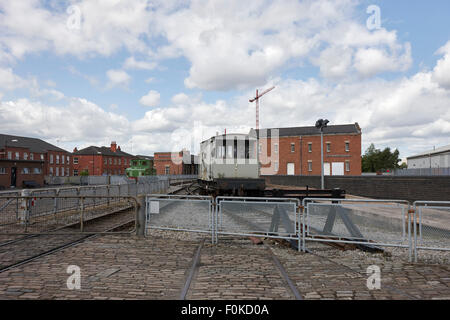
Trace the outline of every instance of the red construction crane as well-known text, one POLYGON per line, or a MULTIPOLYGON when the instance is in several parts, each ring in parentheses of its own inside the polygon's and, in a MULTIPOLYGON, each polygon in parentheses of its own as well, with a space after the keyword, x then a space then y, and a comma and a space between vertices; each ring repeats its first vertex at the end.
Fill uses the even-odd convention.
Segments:
POLYGON ((256 94, 255 98, 249 100, 249 102, 253 102, 256 101, 256 129, 259 129, 259 98, 263 97, 262 96, 275 88, 275 86, 272 87, 264 91, 260 94, 259 95, 258 90, 256 90, 256 94))

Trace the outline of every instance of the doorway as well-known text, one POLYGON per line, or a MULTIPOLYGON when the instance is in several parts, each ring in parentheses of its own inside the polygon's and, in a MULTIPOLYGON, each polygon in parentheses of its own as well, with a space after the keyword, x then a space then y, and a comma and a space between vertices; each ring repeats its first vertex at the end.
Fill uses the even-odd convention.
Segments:
POLYGON ((11 170, 11 185, 12 187, 16 187, 17 177, 17 169, 16 167, 12 167, 11 170))

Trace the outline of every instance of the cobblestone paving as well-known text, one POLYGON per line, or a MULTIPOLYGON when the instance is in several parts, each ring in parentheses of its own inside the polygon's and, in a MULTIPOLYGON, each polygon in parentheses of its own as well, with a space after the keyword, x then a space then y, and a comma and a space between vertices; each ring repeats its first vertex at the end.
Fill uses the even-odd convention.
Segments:
MULTIPOLYGON (((401 259, 352 251, 342 252, 329 247, 315 247, 314 254, 303 254, 266 239, 265 245, 253 245, 249 239, 219 239, 218 245, 212 246, 207 238, 202 250, 199 264, 187 295, 187 299, 295 299, 271 258, 270 251, 277 256, 292 281, 304 299, 450 299, 450 269, 445 265, 410 264, 401 259), (378 265, 381 269, 381 290, 368 290, 366 270, 369 265, 378 265)), ((178 299, 192 264, 192 260, 200 242, 200 236, 183 239, 183 232, 160 232, 153 229, 150 237, 143 239, 131 236, 119 235, 101 236, 19 267, 0 273, 0 299, 178 299), (81 269, 81 290, 68 290, 66 284, 69 275, 66 268, 70 265, 78 265, 81 269)))
POLYGON ((265 246, 255 246, 247 239, 242 241, 222 241, 214 247, 210 245, 203 248, 197 276, 187 297, 189 299, 231 299, 281 299, 285 300, 293 298, 285 282, 276 268, 268 251, 265 246))

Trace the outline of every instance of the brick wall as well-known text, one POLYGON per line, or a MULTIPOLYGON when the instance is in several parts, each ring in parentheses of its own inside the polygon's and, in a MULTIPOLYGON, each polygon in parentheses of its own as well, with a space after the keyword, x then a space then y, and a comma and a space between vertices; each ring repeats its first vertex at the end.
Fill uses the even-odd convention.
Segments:
MULTIPOLYGON (((349 194, 379 199, 390 199, 407 200, 411 202, 419 200, 440 201, 450 201, 450 177, 446 176, 420 177, 379 176, 361 176, 331 177, 325 177, 325 189, 341 188, 349 194)), ((320 188, 320 176, 264 176, 266 183, 282 185, 307 186, 314 188, 320 188)))
MULTIPOLYGON (((260 139, 261 149, 260 158, 262 174, 269 174, 288 175, 287 171, 288 163, 294 163, 294 175, 320 175, 321 155, 320 143, 321 139, 320 135, 314 136, 280 137, 278 143, 278 154, 276 151, 275 140, 267 139, 260 139), (278 161, 278 172, 274 171, 276 166, 269 164, 268 157, 274 161, 278 161), (311 171, 309 171, 308 162, 311 162, 311 171), (311 153, 309 150, 309 145, 311 145, 311 153)), ((354 176, 361 175, 361 134, 352 134, 341 135, 337 134, 334 135, 324 135, 324 163, 330 163, 330 173, 333 174, 332 169, 332 163, 339 162, 344 164, 344 175, 349 176, 354 176), (345 146, 346 141, 349 145, 349 151, 346 151, 345 146), (345 162, 349 163, 349 171, 346 170, 345 162), (331 149, 327 152, 327 142, 331 149)))
MULTIPOLYGON (((156 170, 156 174, 159 175, 163 175, 167 174, 166 172, 166 167, 169 167, 169 172, 168 174, 175 175, 179 175, 183 173, 183 167, 181 161, 181 157, 177 163, 175 163, 172 159, 172 153, 170 152, 163 152, 159 153, 154 153, 154 166, 156 170)), ((180 157, 180 154, 174 153, 174 157, 180 157)))

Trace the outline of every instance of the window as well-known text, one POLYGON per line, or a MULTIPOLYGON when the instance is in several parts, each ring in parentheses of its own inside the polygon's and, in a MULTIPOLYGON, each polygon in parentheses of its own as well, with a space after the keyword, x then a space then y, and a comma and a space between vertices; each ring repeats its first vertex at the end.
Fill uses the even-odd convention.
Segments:
POLYGON ((25 152, 24 155, 24 160, 28 160, 28 153, 25 152))
POLYGON ((56 167, 56 176, 59 176, 59 167, 56 167))
POLYGON ((44 160, 44 155, 42 153, 40 156, 41 161, 42 160, 44 160))
POLYGON ((127 159, 124 159, 124 165, 128 164, 127 163, 127 159))
POLYGON ((104 165, 107 165, 107 158, 104 158, 104 165))
POLYGON ((70 175, 70 171, 68 166, 66 169, 66 176, 69 176, 70 175))
POLYGON ((67 164, 70 164, 70 156, 67 156, 67 164))
POLYGON ((30 160, 34 160, 34 154, 32 153, 30 153, 30 160))
POLYGON ((291 143, 291 153, 295 152, 295 143, 291 143))
POLYGON ((0 168, 0 174, 6 174, 6 168, 0 168))
POLYGON ((73 159, 73 163, 76 164, 78 164, 78 157, 74 157, 73 159))
POLYGON ((61 164, 65 164, 65 157, 63 156, 61 156, 61 164))
POLYGON ((50 164, 53 164, 53 154, 50 154, 50 164))
POLYGON ((121 165, 121 158, 118 159, 118 164, 121 165))
POLYGON ((308 161, 308 171, 311 172, 312 170, 312 161, 310 161, 312 160, 308 161))
POLYGON ((53 167, 50 167, 50 171, 49 172, 52 177, 53 175, 53 167))
POLYGON ((117 158, 114 158, 114 165, 117 165, 117 158))
POLYGON ((11 160, 12 158, 12 152, 10 151, 8 151, 8 159, 11 160))
POLYGON ((350 161, 346 160, 348 161, 345 161, 345 168, 346 172, 349 172, 350 170, 350 161))
POLYGON ((30 174, 30 169, 28 168, 23 168, 22 170, 22 174, 30 174))
POLYGON ((41 168, 34 168, 33 171, 34 174, 41 174, 42 172, 41 168))
POLYGON ((278 152, 278 144, 274 144, 274 153, 277 154, 278 152))
POLYGON ((170 167, 171 166, 167 165, 165 167, 165 173, 166 175, 170 174, 170 167))
POLYGON ((78 176, 78 170, 74 169, 76 170, 73 170, 73 174, 74 176, 78 176))
POLYGON ((16 160, 20 159, 20 155, 19 152, 15 152, 15 158, 16 160))
POLYGON ((279 165, 278 162, 274 162, 274 172, 277 173, 279 169, 279 165))
POLYGON ((310 143, 312 142, 308 143, 308 152, 311 153, 312 151, 312 143, 310 143))
POLYGON ((58 155, 56 155, 56 164, 59 164, 60 158, 60 156, 58 155))
POLYGON ((112 158, 109 158, 109 164, 112 165, 112 158))
POLYGON ((261 153, 262 151, 262 146, 261 142, 258 146, 258 153, 261 153))
POLYGON ((347 140, 345 143, 345 151, 347 152, 351 151, 349 150, 350 148, 350 144, 347 140))
POLYGON ((328 142, 326 144, 326 151, 327 153, 331 152, 331 144, 332 143, 328 142))
POLYGON ((61 176, 64 176, 64 169, 66 168, 62 167, 61 168, 61 176))

